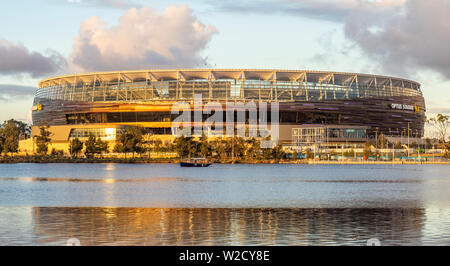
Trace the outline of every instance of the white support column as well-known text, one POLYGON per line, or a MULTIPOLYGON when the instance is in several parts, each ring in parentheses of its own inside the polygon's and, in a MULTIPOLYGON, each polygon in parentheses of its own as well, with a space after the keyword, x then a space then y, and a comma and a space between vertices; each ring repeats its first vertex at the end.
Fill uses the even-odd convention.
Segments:
POLYGON ((72 92, 71 99, 73 102, 74 98, 75 91, 77 80, 77 76, 75 76, 74 79, 74 83, 72 85, 72 92))
POLYGON ((148 100, 148 96, 147 91, 148 93, 149 84, 148 86, 149 81, 148 77, 148 73, 147 73, 145 82, 144 93, 144 101, 147 101, 148 100))
POLYGON ((259 79, 259 86, 258 90, 259 98, 259 102, 261 102, 261 79, 259 79))
POLYGON ((179 97, 179 89, 180 81, 179 77, 180 75, 178 71, 176 85, 176 90, 175 97, 178 101, 179 97))
POLYGON ((92 102, 94 102, 95 97, 95 93, 96 85, 97 77, 95 74, 94 76, 93 88, 92 93, 92 102))
POLYGON ((392 80, 393 79, 389 78, 390 88, 391 92, 391 96, 397 96, 395 95, 394 94, 393 87, 392 80))
POLYGON ((213 96, 213 94, 212 81, 210 80, 208 80, 209 90, 209 101, 211 101, 213 96))
POLYGON ((336 96, 336 92, 335 79, 334 74, 332 74, 332 84, 333 92, 334 100, 338 99, 337 98, 336 96))
POLYGON ((116 95, 116 101, 118 101, 119 97, 120 82, 120 74, 118 74, 117 86, 116 95))
POLYGON ((379 96, 384 96, 380 93, 382 92, 379 90, 376 76, 374 76, 374 86, 378 96, 381 97, 379 96))
POLYGON ((62 93, 62 100, 64 101, 65 100, 66 90, 66 89, 61 86, 61 79, 59 79, 58 82, 58 86, 63 90, 62 93))
POLYGON ((293 90, 293 83, 294 82, 290 81, 291 93, 291 101, 295 100, 294 99, 293 90))
POLYGON ((194 104, 195 92, 195 81, 192 81, 192 99, 191 97, 192 104, 194 104))
POLYGON ((308 85, 308 81, 307 74, 305 71, 304 78, 305 89, 306 97, 306 101, 309 101, 308 85))

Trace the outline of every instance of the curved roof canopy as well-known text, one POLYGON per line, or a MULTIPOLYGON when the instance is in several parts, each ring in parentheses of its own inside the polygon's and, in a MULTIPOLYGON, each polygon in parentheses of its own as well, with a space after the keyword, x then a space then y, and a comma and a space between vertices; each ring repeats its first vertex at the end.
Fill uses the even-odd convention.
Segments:
POLYGON ((324 84, 331 84, 350 85, 355 83, 359 85, 376 86, 384 85, 415 89, 420 91, 420 84, 414 81, 406 79, 384 76, 354 73, 301 70, 252 69, 155 69, 153 70, 125 71, 103 72, 70 75, 55 77, 46 79, 39 82, 39 88, 58 85, 81 83, 91 83, 95 81, 114 82, 114 81, 129 82, 133 82, 149 80, 154 82, 156 81, 179 80, 185 81, 192 80, 209 80, 213 81, 223 79, 250 80, 280 81, 297 82, 314 82, 324 84))

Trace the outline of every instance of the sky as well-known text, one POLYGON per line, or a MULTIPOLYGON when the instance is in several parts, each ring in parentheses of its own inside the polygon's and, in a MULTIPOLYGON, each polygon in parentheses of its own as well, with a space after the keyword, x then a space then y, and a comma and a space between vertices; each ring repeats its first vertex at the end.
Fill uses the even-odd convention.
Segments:
POLYGON ((0 121, 13 118, 30 122, 33 97, 39 80, 58 75, 97 71, 166 68, 259 68, 353 72, 386 75, 411 79, 421 83, 427 106, 427 116, 431 117, 438 113, 450 114, 450 22, 450 0, 222 0, 218 1, 198 0, 185 1, 165 0, 16 0, 3 3, 0 19, 0 121))

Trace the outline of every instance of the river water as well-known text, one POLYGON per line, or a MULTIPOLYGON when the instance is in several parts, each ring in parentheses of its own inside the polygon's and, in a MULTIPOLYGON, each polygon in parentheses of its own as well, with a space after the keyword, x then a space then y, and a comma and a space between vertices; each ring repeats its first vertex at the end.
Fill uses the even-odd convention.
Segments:
POLYGON ((214 165, 208 168, 181 168, 175 164, 6 164, 0 166, 0 245, 64 245, 69 238, 78 238, 82 245, 364 245, 369 238, 378 238, 383 245, 450 245, 450 165, 214 165))

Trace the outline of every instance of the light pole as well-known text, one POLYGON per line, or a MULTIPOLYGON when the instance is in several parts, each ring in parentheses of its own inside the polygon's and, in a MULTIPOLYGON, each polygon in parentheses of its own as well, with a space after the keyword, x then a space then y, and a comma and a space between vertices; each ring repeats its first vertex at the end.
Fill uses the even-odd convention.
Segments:
POLYGON ((394 163, 395 159, 395 145, 393 142, 392 147, 392 160, 394 163))
POLYGON ((400 131, 401 139, 400 142, 402 146, 403 144, 403 132, 405 132, 401 129, 399 129, 400 131))
POLYGON ((376 131, 376 150, 378 150, 378 132, 379 128, 377 126, 376 131))
POLYGON ((316 158, 316 148, 317 144, 315 142, 313 148, 314 146, 314 157, 313 159, 315 162, 316 158))
POLYGON ((407 138, 408 144, 408 148, 407 152, 408 158, 409 160, 410 150, 410 122, 408 122, 408 140, 407 138))
POLYGON ((435 161, 435 147, 434 149, 435 145, 433 143, 432 148, 433 162, 435 161))

